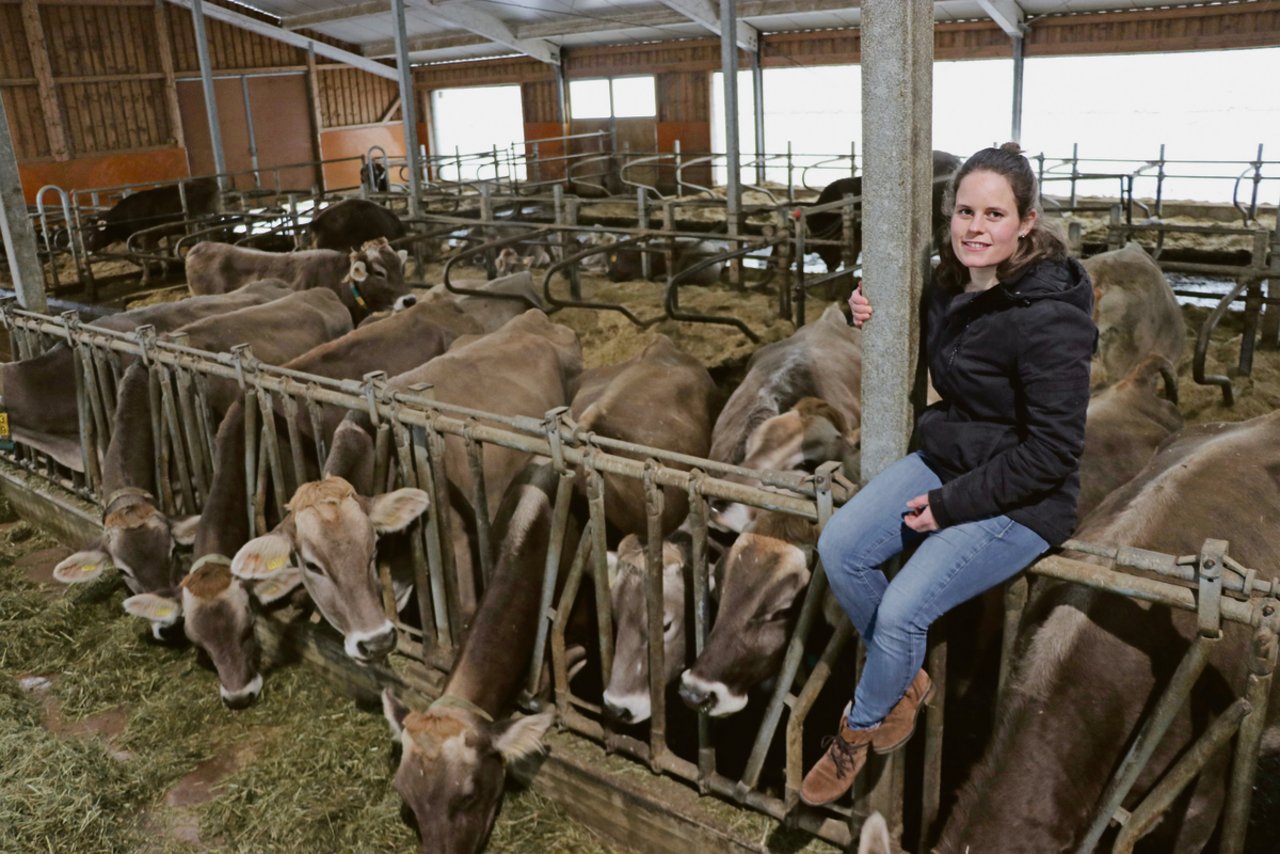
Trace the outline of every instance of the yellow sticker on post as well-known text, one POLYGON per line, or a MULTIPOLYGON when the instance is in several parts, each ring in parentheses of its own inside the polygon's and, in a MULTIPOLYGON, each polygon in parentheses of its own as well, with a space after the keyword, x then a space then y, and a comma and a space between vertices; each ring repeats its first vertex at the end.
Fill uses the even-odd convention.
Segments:
POLYGON ((0 449, 7 450, 14 450, 14 445, 11 435, 7 411, 0 409, 0 449))

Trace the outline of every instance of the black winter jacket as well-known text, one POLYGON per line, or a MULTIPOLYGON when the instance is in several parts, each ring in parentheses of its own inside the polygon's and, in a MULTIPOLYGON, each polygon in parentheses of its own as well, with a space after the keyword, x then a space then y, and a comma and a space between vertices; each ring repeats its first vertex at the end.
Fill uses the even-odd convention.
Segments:
POLYGON ((1098 334, 1092 319, 1093 291, 1087 271, 1074 258, 1041 261, 1017 280, 976 293, 952 292, 935 285, 927 300, 927 357, 933 385, 942 399, 924 411, 917 424, 916 445, 944 484, 927 495, 933 516, 941 527, 1004 514, 1036 532, 1051 545, 1059 545, 1076 528, 1079 475, 1090 383, 1090 360, 1098 334))

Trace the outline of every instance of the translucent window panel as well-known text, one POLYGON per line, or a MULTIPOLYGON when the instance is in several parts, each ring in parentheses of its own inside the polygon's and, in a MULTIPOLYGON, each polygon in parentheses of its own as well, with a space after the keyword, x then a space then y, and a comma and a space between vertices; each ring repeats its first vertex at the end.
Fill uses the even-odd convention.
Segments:
POLYGON ((498 171, 505 177, 512 170, 517 178, 524 178, 524 163, 510 164, 512 152, 523 154, 524 131, 521 93, 519 85, 440 89, 432 92, 433 127, 433 153, 438 163, 439 174, 447 180, 491 179, 495 177, 493 149, 497 145, 499 161, 498 171))
POLYGON ((613 108, 615 117, 647 117, 656 115, 656 105, 655 82, 653 76, 616 78, 612 80, 613 90, 613 108))
POLYGON ((597 118, 607 118, 611 116, 609 79, 592 79, 590 80, 574 80, 569 82, 569 91, 571 106, 571 117, 576 119, 597 118))

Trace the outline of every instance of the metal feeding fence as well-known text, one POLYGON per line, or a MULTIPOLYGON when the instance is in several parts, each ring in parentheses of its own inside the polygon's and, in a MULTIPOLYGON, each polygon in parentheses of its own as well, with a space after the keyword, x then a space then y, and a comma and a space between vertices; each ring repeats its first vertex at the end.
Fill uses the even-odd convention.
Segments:
MULTIPOLYGON (((399 618, 389 589, 382 598, 399 631, 399 651, 440 672, 448 669, 468 623, 449 542, 447 443, 461 443, 472 478, 472 506, 487 506, 482 460, 488 448, 504 448, 548 460, 559 475, 536 634, 529 644, 528 675, 519 702, 527 711, 553 702, 560 726, 714 795, 845 846, 872 809, 886 814, 898 833, 909 814, 922 847, 940 812, 947 642, 933 643, 927 668, 943 689, 927 711, 922 755, 873 758, 851 805, 809 809, 797 805, 803 770, 817 756, 813 738, 829 729, 830 721, 810 714, 833 673, 857 659, 847 618, 829 628, 823 614, 826 580, 818 564, 800 598, 780 668, 744 755, 740 749, 728 773, 720 760, 735 748, 701 711, 685 734, 668 705, 664 663, 661 522, 664 501, 676 493, 688 497, 692 538, 692 654, 701 654, 714 620, 709 501, 735 501, 824 525, 843 485, 835 462, 813 473, 754 471, 609 439, 577 428, 564 409, 506 418, 433 399, 430 387, 396 388, 380 374, 339 381, 261 364, 243 347, 215 355, 156 338, 147 328, 124 334, 8 307, 2 319, 20 354, 30 356, 49 347, 69 347, 74 357, 83 465, 76 473, 20 445, 10 459, 101 504, 102 488, 98 459, 108 443, 114 387, 126 364, 139 359, 151 369, 156 465, 162 508, 170 513, 199 511, 211 478, 216 426, 208 406, 207 383, 219 379, 237 383, 246 399, 244 492, 252 529, 264 534, 299 482, 312 477, 327 453, 320 412, 327 407, 367 414, 375 432, 375 482, 422 487, 434 500, 410 538, 418 625, 399 618), (648 530, 644 591, 652 720, 642 736, 605 716, 599 689, 607 681, 616 644, 606 551, 606 475, 642 485, 648 530), (589 596, 595 608, 600 685, 573 672, 566 651, 566 627, 575 599, 589 596), (565 541, 575 493, 585 488, 587 510, 579 543, 565 541), (550 700, 539 700, 539 674, 549 654, 552 677, 550 700), (768 763, 779 745, 784 755, 782 777, 768 763), (563 579, 556 573, 571 549, 571 563, 563 579), (304 418, 313 426, 308 438, 298 429, 304 418), (905 804, 906 791, 920 802, 905 804)), ((1038 575, 1197 614, 1200 632, 1140 729, 1097 806, 1084 852, 1089 850, 1114 819, 1122 825, 1115 850, 1126 850, 1148 830, 1218 750, 1237 739, 1222 835, 1222 851, 1241 850, 1275 658, 1280 583, 1230 559, 1225 541, 1209 540, 1199 554, 1180 556, 1068 543, 1098 563, 1050 555, 1031 568, 1038 575), (1253 627, 1255 634, 1247 686, 1132 812, 1119 807, 1179 708, 1185 705, 1225 622, 1253 627)), ((1008 586, 999 690, 1004 692, 1014 653, 1014 634, 1028 596, 1024 577, 1008 586)), ((480 512, 475 531, 482 560, 475 583, 482 592, 492 573, 493 530, 480 512)))

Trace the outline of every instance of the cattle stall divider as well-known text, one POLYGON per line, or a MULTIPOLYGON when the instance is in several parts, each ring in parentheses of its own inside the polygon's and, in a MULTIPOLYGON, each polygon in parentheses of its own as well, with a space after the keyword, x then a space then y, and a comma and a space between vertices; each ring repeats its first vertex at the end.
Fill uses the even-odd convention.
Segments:
MULTIPOLYGON (((758 716, 746 755, 730 753, 738 741, 720 739, 724 725, 699 710, 689 733, 682 734, 666 702, 661 519, 665 503, 680 495, 688 500, 694 657, 702 652, 714 623, 711 500, 738 502, 821 526, 855 486, 843 481, 834 462, 812 473, 757 471, 611 439, 582 429, 562 407, 540 414, 503 416, 435 400, 431 386, 397 389, 379 373, 338 381, 260 363, 245 346, 215 355, 155 336, 153 329, 121 334, 7 306, 2 320, 22 352, 35 353, 50 342, 66 342, 76 353, 81 435, 91 461, 109 436, 111 395, 122 369, 135 360, 152 372, 152 425, 158 438, 158 475, 176 469, 179 482, 164 499, 170 510, 196 511, 206 493, 215 428, 208 414, 208 382, 226 379, 240 386, 245 402, 244 491, 254 533, 264 533, 301 480, 313 478, 326 450, 319 418, 323 406, 367 414, 374 425, 378 484, 418 486, 433 495, 426 519, 410 530, 415 597, 422 625, 409 625, 395 612, 393 595, 384 587, 383 601, 398 630, 398 653, 413 661, 421 691, 435 691, 465 633, 468 609, 491 577, 487 562, 473 578, 462 578, 450 549, 448 444, 461 443, 473 488, 467 499, 481 508, 488 502, 482 464, 486 448, 502 448, 546 459, 558 475, 550 543, 562 542, 578 478, 583 481, 587 507, 582 536, 563 579, 556 578, 560 554, 546 554, 542 609, 520 706, 529 711, 553 705, 561 728, 686 784, 840 846, 848 846, 873 805, 898 797, 894 815, 903 815, 901 780, 895 784, 883 759, 872 758, 849 804, 812 809, 797 804, 803 768, 816 757, 811 736, 830 730, 827 719, 810 720, 834 672, 858 657, 847 618, 824 620, 825 576, 816 555, 769 696, 747 705, 758 716), (652 721, 643 734, 608 718, 599 694, 615 655, 617 618, 610 600, 606 508, 609 477, 640 485, 645 504, 644 601, 652 721), (600 686, 582 676, 569 657, 570 610, 584 596, 594 607, 600 686), (544 697, 536 681, 545 655, 551 656, 551 693, 544 697), (769 757, 781 747, 782 774, 770 773, 769 757), (304 412, 314 431, 310 441, 297 431, 304 412)), ((1123 850, 1149 829, 1216 751, 1236 739, 1222 834, 1224 852, 1241 850, 1280 628, 1280 583, 1232 560, 1225 541, 1208 540, 1199 554, 1181 555, 1072 542, 1034 565, 1030 573, 1196 614, 1200 634, 1143 722, 1095 810, 1088 851, 1113 819, 1123 825, 1115 850, 1123 850), (1226 622, 1256 629, 1245 690, 1131 813, 1119 806, 1188 693, 1226 622)), ((910 763, 911 791, 919 791, 920 847, 938 810, 943 727, 941 697, 927 707, 923 760, 910 763)), ((1007 586, 1006 627, 1016 626, 1027 594, 1025 577, 1007 586)), ((1014 648, 1008 627, 1002 645, 1000 691, 1006 693, 1014 648)), ((929 652, 939 683, 945 687, 945 640, 929 652)), ((91 477, 71 486, 101 505, 101 483, 91 477)), ((495 547, 487 525, 477 531, 486 553, 495 547)))

